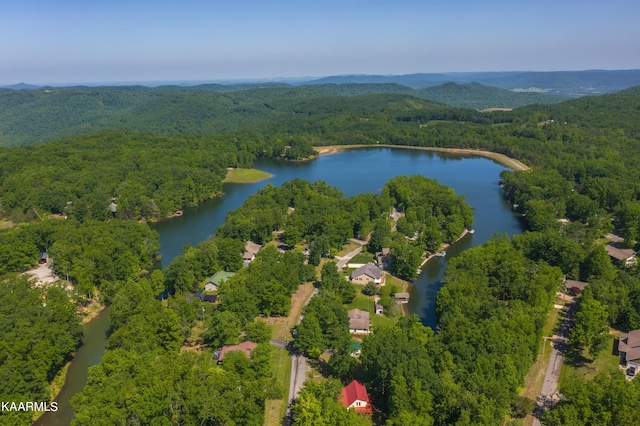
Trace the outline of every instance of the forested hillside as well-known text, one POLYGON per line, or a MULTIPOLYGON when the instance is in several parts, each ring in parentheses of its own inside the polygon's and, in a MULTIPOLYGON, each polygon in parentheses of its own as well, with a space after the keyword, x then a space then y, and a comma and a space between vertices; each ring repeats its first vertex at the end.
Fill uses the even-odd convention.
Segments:
MULTIPOLYGON (((322 103, 328 97, 343 104, 346 110, 355 109, 345 97, 365 95, 404 95, 407 103, 416 98, 434 101, 454 106, 474 108, 501 107, 516 107, 533 103, 553 103, 565 99, 557 96, 534 93, 516 93, 477 84, 461 86, 450 84, 430 89, 418 90, 395 84, 326 84, 307 86, 280 86, 264 87, 253 85, 205 85, 190 87, 165 86, 153 88, 139 86, 47 88, 25 91, 0 89, 0 114, 4 118, 0 124, 0 146, 34 144, 103 129, 123 129, 168 135, 181 134, 197 134, 204 135, 222 131, 248 128, 260 122, 287 118, 297 113, 295 105, 304 99, 322 103)), ((381 109, 368 97, 364 102, 354 102, 381 109)), ((380 97, 381 105, 387 103, 380 97)))
MULTIPOLYGON (((617 94, 577 99, 559 104, 488 113, 448 107, 398 93, 337 96, 320 87, 312 96, 305 88, 275 87, 229 93, 187 91, 145 102, 126 104, 138 115, 121 112, 118 119, 139 122, 149 134, 116 130, 95 132, 41 145, 0 149, 0 205, 3 218, 28 223, 0 231, 2 272, 20 272, 37 263, 39 251, 49 250, 55 259, 54 270, 75 284, 74 300, 81 305, 97 294, 112 307, 113 332, 104 361, 93 370, 87 388, 75 400, 76 424, 90 424, 97 415, 118 422, 148 423, 157 418, 171 418, 176 424, 223 418, 241 425, 261 423, 265 400, 283 393, 266 366, 271 362, 268 344, 249 359, 239 357, 219 368, 211 364, 210 357, 178 352, 183 342, 195 333, 196 313, 203 313, 200 334, 207 344, 237 343, 251 335, 266 339, 252 320, 256 315, 286 315, 295 287, 316 276, 298 249, 281 253, 267 246, 250 266, 241 270, 245 240, 269 244, 278 230, 287 246, 309 245, 311 266, 334 254, 349 237, 370 237, 379 247, 390 242, 396 256, 414 259, 417 251, 432 250, 471 224, 470 210, 434 183, 416 178, 399 178, 388 183, 381 196, 365 195, 344 199, 339 191, 320 183, 291 182, 281 188, 268 187, 229 217, 216 238, 185 250, 165 271, 140 279, 157 251, 157 235, 136 220, 162 218, 182 207, 219 195, 226 167, 250 166, 257 157, 295 159, 310 156, 312 145, 379 144, 482 149, 506 154, 528 163, 534 170, 502 173, 504 196, 522 216, 527 231, 509 241, 502 236, 453 260, 437 300, 438 330, 436 336, 414 318, 402 319, 397 326, 382 327, 363 342, 360 362, 339 351, 328 373, 347 382, 355 377, 370 386, 378 424, 499 424, 522 413, 518 389, 537 352, 543 320, 564 277, 590 282, 577 316, 582 335, 571 341, 574 351, 592 363, 600 332, 610 325, 624 332, 640 327, 640 268, 612 264, 604 248, 604 236, 614 230, 633 249, 640 237, 640 136, 637 117, 640 106, 640 92, 636 87, 617 94), (203 306, 183 296, 198 288, 210 273, 221 270, 240 271, 219 289, 220 304, 203 306), (384 215, 392 206, 406 213, 392 238, 384 215), (154 299, 165 288, 178 295, 163 303, 154 299), (215 389, 216 402, 210 405, 204 389, 215 389), (590 332, 584 323, 595 315, 597 326, 590 332), (129 399, 121 390, 126 387, 140 390, 129 399), (147 386, 160 376, 158 387, 147 386), (169 104, 179 105, 179 115, 169 104)), ((550 424, 588 424, 593 413, 604 425, 638 417, 637 407, 607 396, 609 386, 635 396, 637 385, 604 375, 591 382, 573 378, 560 390, 568 396, 545 419, 550 424)), ((302 393, 310 405, 294 407, 298 420, 326 405, 334 413, 335 386, 330 383, 302 393)), ((350 293, 325 270, 328 303, 311 308, 335 316, 335 324, 344 324, 342 300, 350 293)), ((44 364, 17 385, 15 395, 38 395, 61 362, 44 364)), ((71 340, 55 348, 56 361, 69 356, 71 340)), ((13 318, 29 312, 22 304, 4 308, 13 318)), ((82 117, 82 108, 69 99, 59 105, 82 117)), ((8 293, 21 280, 12 276, 3 285, 8 293)), ((148 89, 132 88, 131 92, 147 97, 148 89)), ((43 296, 24 289, 25 299, 43 296)), ((29 346, 16 347, 24 358, 29 346)), ((16 117, 21 104, 13 97, 16 117)), ((40 136, 50 133, 34 124, 40 136)))

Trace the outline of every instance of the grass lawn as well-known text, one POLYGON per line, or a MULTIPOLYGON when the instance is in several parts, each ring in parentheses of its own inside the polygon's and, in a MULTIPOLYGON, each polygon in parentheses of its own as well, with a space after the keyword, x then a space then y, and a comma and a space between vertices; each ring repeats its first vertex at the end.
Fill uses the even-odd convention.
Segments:
POLYGON ((594 360, 579 355, 575 356, 568 356, 565 360, 560 376, 559 387, 562 387, 565 383, 572 378, 582 378, 588 380, 592 380, 599 372, 619 371, 619 355, 614 354, 614 346, 615 336, 609 333, 608 338, 608 343, 605 350, 594 360))
POLYGON ((375 306, 374 297, 365 295, 361 292, 364 287, 365 286, 352 284, 356 290, 357 294, 353 301, 349 304, 345 305, 347 310, 356 309, 367 311, 370 313, 371 326, 374 328, 384 325, 392 325, 396 323, 399 317, 389 317, 385 315, 379 316, 375 314, 375 306))
POLYGON ((389 273, 388 272, 385 276, 385 286, 389 286, 391 285, 396 286, 399 290, 399 292, 406 292, 410 283, 399 278, 393 276, 389 273))
POLYGON ((223 181, 223 182, 228 183, 254 183, 268 178, 272 176, 272 175, 266 172, 260 170, 254 169, 235 168, 228 171, 227 175, 223 181))
POLYGON ((291 306, 290 315, 286 317, 270 317, 262 319, 269 325, 272 326, 272 337, 273 339, 287 342, 293 339, 292 338, 290 331, 297 322, 305 303, 309 298, 314 290, 314 287, 312 283, 307 283, 300 285, 297 291, 293 293, 291 300, 291 306))
POLYGON ((282 386, 283 390, 282 398, 277 400, 267 400, 265 403, 265 425, 278 426, 282 424, 282 420, 286 415, 290 381, 292 360, 287 350, 282 348, 274 347, 273 352, 271 366, 273 375, 282 386))
POLYGON ((343 256, 359 247, 361 247, 361 245, 350 241, 342 247, 342 251, 341 249, 336 256, 343 256))
POLYGON ((357 264, 361 263, 364 264, 375 261, 374 256, 374 255, 370 253, 366 252, 363 251, 354 257, 348 262, 357 264))

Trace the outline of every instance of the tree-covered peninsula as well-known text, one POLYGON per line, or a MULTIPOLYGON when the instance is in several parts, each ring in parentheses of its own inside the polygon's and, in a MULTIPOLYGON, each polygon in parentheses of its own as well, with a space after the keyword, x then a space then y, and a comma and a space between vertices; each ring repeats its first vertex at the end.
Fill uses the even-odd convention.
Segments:
MULTIPOLYGON (((104 360, 92 372, 87 388, 75 399, 76 424, 91 424, 99 415, 106 422, 147 422, 162 418, 171 422, 261 424, 266 400, 282 398, 285 386, 269 368, 268 334, 255 316, 287 315, 296 286, 320 278, 319 301, 309 305, 309 320, 298 339, 299 349, 313 355, 326 349, 333 351, 325 374, 345 382, 357 379, 371 389, 375 424, 502 424, 528 413, 533 400, 520 395, 526 373, 540 352, 544 332, 553 332, 554 294, 566 279, 588 283, 577 307, 576 324, 559 390, 563 398, 541 419, 548 424, 628 424, 638 416, 637 405, 619 395, 636 395, 637 379, 628 383, 611 363, 614 337, 640 327, 640 267, 611 261, 607 246, 636 251, 640 230, 640 132, 637 119, 640 91, 635 87, 616 94, 581 98, 558 104, 529 106, 510 111, 482 112, 430 103, 406 94, 314 95, 300 88, 239 91, 244 101, 221 97, 243 125, 210 127, 197 119, 209 111, 210 94, 180 98, 180 115, 165 101, 149 108, 143 133, 106 130, 39 145, 0 150, 0 213, 8 229, 0 231, 3 272, 15 274, 35 265, 42 250, 51 252, 56 273, 74 284, 73 300, 80 305, 96 295, 111 305, 114 330, 104 360), (500 237, 453 260, 437 300, 438 326, 436 334, 411 317, 380 327, 363 341, 359 361, 344 351, 343 329, 323 330, 327 318, 334 318, 333 325, 344 326, 344 304, 354 293, 325 266, 349 237, 368 238, 373 250, 391 247, 393 273, 411 280, 415 260, 452 240, 471 223, 471 211, 432 181, 414 177, 391 180, 380 195, 364 194, 346 199, 338 190, 321 183, 291 182, 281 188, 268 187, 229 217, 213 239, 187 249, 166 269, 140 279, 157 249, 157 236, 137 220, 163 218, 185 206, 219 195, 227 167, 250 167, 257 157, 292 159, 312 155, 311 146, 345 144, 481 149, 509 155, 530 165, 531 171, 506 171, 501 176, 505 198, 521 216, 527 232, 511 238, 500 237), (232 357, 219 368, 208 355, 179 349, 190 339, 214 346, 252 339, 258 344, 251 357, 232 357), (210 273, 221 270, 238 273, 219 287, 215 306, 183 296, 201 288, 210 273), (242 262, 247 240, 265 246, 245 269, 242 262), (260 111, 274 111, 274 117, 256 114, 257 99, 260 111), (174 296, 157 301, 165 288, 174 296)), ((313 413, 327 413, 325 424, 335 419, 358 423, 338 405, 337 385, 330 381, 304 391, 293 411, 296 424, 307 424, 313 413)), ((77 341, 73 321, 60 315, 71 336, 48 353, 56 355, 11 388, 20 395, 28 389, 35 398, 77 341)), ((14 303, 7 309, 8 331, 33 308, 14 303)), ((11 274, 2 286, 8 292, 23 279, 11 274)), ((25 284, 24 300, 44 297, 25 284)), ((22 356, 31 349, 15 344, 22 356)))

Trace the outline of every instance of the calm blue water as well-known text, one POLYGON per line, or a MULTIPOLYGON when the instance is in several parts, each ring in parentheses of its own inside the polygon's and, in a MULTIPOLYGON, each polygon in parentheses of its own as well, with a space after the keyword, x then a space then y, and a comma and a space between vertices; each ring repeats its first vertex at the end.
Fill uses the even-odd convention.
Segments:
MULTIPOLYGON (((386 181, 395 176, 421 174, 435 179, 466 196, 467 200, 475 209, 475 233, 467 236, 448 249, 446 258, 436 258, 427 264, 410 290, 409 312, 417 314, 425 325, 435 327, 434 305, 436 293, 442 285, 441 281, 448 260, 456 256, 465 249, 486 242, 494 233, 506 233, 510 235, 522 232, 521 225, 501 196, 497 183, 500 172, 506 168, 486 158, 471 157, 397 148, 362 148, 324 156, 312 161, 295 163, 275 161, 257 161, 255 167, 273 174, 271 178, 255 184, 228 184, 224 186, 225 196, 185 210, 184 216, 152 225, 160 234, 162 262, 159 266, 166 267, 180 252, 183 246, 196 244, 207 239, 224 220, 228 212, 240 206, 246 198, 268 184, 279 185, 296 177, 310 181, 321 180, 338 187, 348 196, 366 192, 380 193, 386 181)), ((86 384, 88 367, 99 363, 105 348, 109 323, 106 311, 85 327, 84 343, 69 369, 64 389, 56 400, 60 403, 58 412, 48 412, 40 418, 36 425, 68 425, 73 414, 68 400, 86 384)))
POLYGON ((522 232, 520 223, 501 196, 498 184, 499 174, 505 167, 489 159, 399 148, 374 148, 350 150, 324 156, 308 162, 288 162, 268 160, 257 161, 254 167, 274 174, 271 178, 255 184, 228 184, 224 186, 225 196, 185 210, 184 216, 153 225, 160 234, 162 266, 166 267, 180 252, 183 246, 189 244, 194 245, 208 238, 224 220, 228 212, 240 206, 246 198, 268 184, 279 186, 284 182, 297 178, 313 181, 322 180, 339 188, 348 196, 366 192, 380 193, 386 181, 395 176, 402 175, 422 174, 451 187, 458 193, 465 195, 466 199, 475 209, 475 234, 469 235, 448 249, 446 258, 433 260, 425 267, 422 275, 415 281, 411 291, 411 300, 408 307, 410 312, 418 314, 425 325, 435 326, 434 308, 435 296, 440 287, 447 261, 465 249, 483 243, 496 233, 506 233, 510 235, 522 232))

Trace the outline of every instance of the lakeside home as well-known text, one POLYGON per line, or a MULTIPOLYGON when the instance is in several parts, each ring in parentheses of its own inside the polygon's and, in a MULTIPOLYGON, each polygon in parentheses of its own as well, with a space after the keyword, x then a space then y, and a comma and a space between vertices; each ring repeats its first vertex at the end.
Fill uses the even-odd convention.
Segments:
POLYGON ((351 281, 357 284, 361 284, 365 285, 370 282, 373 282, 377 284, 381 284, 383 272, 376 266, 370 263, 368 263, 360 267, 353 272, 350 276, 351 281))

